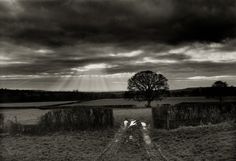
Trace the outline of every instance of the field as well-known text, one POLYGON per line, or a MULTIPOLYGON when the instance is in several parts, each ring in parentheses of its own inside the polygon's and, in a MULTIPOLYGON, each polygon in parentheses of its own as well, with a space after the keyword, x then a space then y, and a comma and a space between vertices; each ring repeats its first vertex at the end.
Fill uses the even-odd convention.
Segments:
MULTIPOLYGON (((99 156, 106 146, 112 139, 115 133, 115 130, 106 130, 104 131, 69 132, 63 133, 58 133, 41 136, 3 136, 1 142, 1 156, 3 161, 46 161, 75 161, 73 160, 88 161, 94 160, 99 156)), ((211 160, 218 161, 223 160, 232 161, 236 159, 235 149, 236 150, 235 144, 236 142, 236 124, 231 122, 232 123, 223 123, 216 125, 210 125, 194 127, 186 127, 168 131, 164 130, 151 130, 151 137, 156 146, 168 160, 186 161, 191 160, 211 160)), ((116 155, 112 156, 111 160, 135 161, 144 160, 145 155, 142 149, 137 149, 135 145, 124 143, 120 150, 116 155)))
POLYGON ((152 130, 152 137, 156 143, 160 146, 164 155, 171 160, 205 160, 214 161, 223 160, 232 161, 236 160, 236 152, 235 154, 236 148, 236 124, 231 122, 232 123, 223 123, 216 125, 209 125, 194 127, 184 127, 174 130, 169 131, 163 130, 152 130))
POLYGON ((72 103, 77 101, 53 101, 51 102, 33 102, 17 103, 0 103, 0 110, 4 108, 8 109, 9 108, 15 108, 13 109, 22 108, 37 108, 47 106, 53 106, 67 104, 72 103))
POLYGON ((0 114, 1 112, 4 116, 5 122, 12 121, 17 122, 23 124, 36 124, 41 116, 48 112, 49 110, 32 109, 32 108, 30 109, 4 109, 0 110, 0 114))
MULTIPOLYGON (((25 124, 36 124, 41 116, 42 116, 50 110, 30 109, 4 109, 0 111, 3 115, 4 114, 5 121, 6 123, 9 119, 10 120, 14 122, 17 121, 18 123, 25 124)), ((119 126, 122 121, 126 118, 130 118, 142 120, 150 123, 152 122, 152 118, 151 109, 146 109, 142 108, 140 109, 113 109, 113 113, 115 125, 118 126, 119 126)))
MULTIPOLYGON (((40 135, 25 135, 27 134, 10 135, 6 133, 1 133, 0 152, 0 161, 75 161, 73 160, 87 161, 96 160, 108 147, 108 145, 113 145, 113 149, 110 159, 105 159, 112 161, 143 161, 148 160, 148 153, 152 151, 162 157, 157 161, 166 160, 172 161, 207 160, 212 160, 217 161, 224 160, 231 161, 236 160, 236 156, 234 152, 236 151, 236 123, 231 121, 213 125, 208 125, 193 127, 182 127, 172 130, 166 130, 154 129, 152 126, 152 112, 150 108, 143 108, 146 102, 137 102, 129 100, 119 99, 103 99, 71 104, 67 104, 68 102, 59 102, 68 105, 60 105, 64 108, 75 106, 87 106, 102 107, 112 105, 125 105, 134 104, 138 107, 129 109, 121 108, 113 108, 113 112, 115 128, 111 129, 90 131, 62 131, 40 135), (146 137, 140 137, 139 141, 133 141, 117 140, 116 136, 119 135, 120 126, 125 118, 132 119, 136 119, 148 123, 148 133, 150 136, 152 145, 148 151, 143 140, 146 137)), ((24 103, 18 104, 17 109, 11 109, 13 106, 9 104, 10 109, 1 109, 0 112, 4 114, 6 119, 17 120, 18 123, 27 124, 36 124, 39 117, 51 110, 49 109, 45 110, 34 108, 26 108, 29 107, 41 107, 42 104, 47 105, 55 105, 55 103, 51 102, 47 104, 43 103, 27 103, 28 106, 24 109, 24 103)), ((181 102, 211 102, 217 100, 210 100, 203 97, 193 97, 189 98, 168 98, 160 102, 153 102, 154 108, 159 103, 163 104, 168 103, 173 104, 181 102)), ((119 137, 129 137, 128 133, 119 137)), ((227 101, 235 100, 231 98, 227 101)), ((137 134, 133 132, 132 135, 137 134)))
POLYGON ((58 133, 41 136, 8 136, 2 137, 1 142, 0 150, 2 159, 0 158, 1 161, 59 161, 72 161, 76 160, 85 161, 89 161, 95 159, 98 154, 102 151, 113 136, 113 130, 107 130, 105 131, 94 131, 78 132, 58 133))
MULTIPOLYGON (((138 102, 133 100, 121 99, 98 99, 100 100, 95 100, 78 103, 67 105, 64 106, 77 106, 75 105, 82 106, 100 106, 117 105, 135 105, 138 107, 144 107, 146 103, 147 102, 138 102)), ((219 100, 215 99, 211 99, 203 97, 168 97, 160 101, 154 101, 150 104, 154 107, 158 106, 156 105, 159 104, 175 104, 183 102, 216 102, 219 100)), ((227 97, 223 100, 228 101, 235 101, 236 99, 235 97, 227 97)))
MULTIPOLYGON (((121 99, 102 99, 98 100, 95 100, 78 103, 69 101, 47 102, 41 102, 19 103, 6 103, 0 104, 0 113, 3 113, 5 116, 5 121, 10 120, 14 121, 17 119, 18 122, 24 124, 35 124, 40 116, 46 113, 51 107, 56 108, 67 108, 80 106, 85 107, 87 106, 98 107, 117 105, 122 107, 122 105, 134 105, 140 108, 144 107, 146 102, 139 102, 131 100, 121 99), (38 108, 47 107, 44 111, 38 108)), ((150 110, 146 109, 142 109, 136 110, 129 109, 129 112, 122 110, 122 108, 114 108, 113 112, 115 117, 115 121, 119 123, 126 118, 139 118, 143 120, 147 121, 151 123, 151 117, 150 110)), ((171 97, 158 101, 153 101, 151 106, 155 107, 159 104, 174 104, 182 102, 215 102, 218 100, 212 99, 207 99, 204 97, 171 97)), ((236 101, 235 97, 229 97, 224 99, 226 101, 236 101)))
MULTIPOLYGON (((42 102, 35 102, 15 103, 0 103, 0 110, 4 108, 8 109, 11 108, 15 108, 13 109, 20 108, 38 108, 48 106, 57 106, 57 105, 62 107, 65 106, 67 107, 72 106, 78 106, 76 105, 83 106, 94 106, 113 105, 135 105, 138 107, 144 107, 146 102, 139 102, 131 100, 123 99, 98 99, 100 100, 85 101, 79 102, 81 103, 75 103, 78 101, 62 101, 42 102)), ((215 99, 211 99, 203 97, 168 97, 160 101, 153 101, 151 105, 155 107, 158 104, 176 104, 182 102, 214 102, 218 101, 215 99)), ((235 101, 236 99, 236 97, 225 97, 224 100, 227 101, 235 101)))

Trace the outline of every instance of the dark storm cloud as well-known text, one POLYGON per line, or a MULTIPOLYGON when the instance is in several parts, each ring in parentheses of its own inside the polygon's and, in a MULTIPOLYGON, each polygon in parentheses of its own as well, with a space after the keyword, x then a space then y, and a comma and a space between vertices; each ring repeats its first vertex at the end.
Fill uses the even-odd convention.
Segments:
POLYGON ((0 57, 0 62, 1 68, 0 73, 1 75, 28 74, 39 74, 46 73, 51 74, 56 73, 71 72, 71 69, 81 67, 92 64, 102 64, 100 63, 115 65, 113 64, 118 64, 127 63, 136 57, 124 57, 119 55, 116 56, 115 54, 120 53, 130 52, 130 49, 126 49, 119 47, 115 47, 110 44, 79 44, 75 46, 60 48, 55 50, 49 49, 42 49, 38 47, 32 47, 32 48, 9 43, 0 43, 0 53, 2 53, 0 57), (112 56, 108 54, 113 54, 112 56))
POLYGON ((130 72, 137 72, 137 69, 142 70, 152 70, 158 72, 164 73, 169 79, 185 79, 194 75, 195 76, 205 76, 226 75, 235 75, 235 73, 236 63, 221 63, 203 62, 199 63, 193 62, 188 62, 184 63, 180 63, 169 65, 171 64, 152 64, 148 63, 136 65, 129 64, 117 67, 115 67, 108 69, 108 73, 121 73, 129 71, 130 72))
POLYGON ((150 70, 159 71, 163 73, 168 73, 171 75, 201 75, 228 74, 232 75, 234 73, 235 53, 223 53, 223 47, 228 48, 229 45, 220 44, 206 45, 202 44, 185 46, 187 45, 169 46, 171 45, 154 44, 139 46, 126 44, 126 45, 107 43, 108 44, 84 43, 78 44, 74 46, 69 46, 53 49, 54 48, 42 49, 37 47, 33 48, 15 45, 7 43, 1 43, 0 53, 5 53, 2 58, 7 62, 1 66, 0 75, 35 74, 45 74, 43 73, 52 74, 57 73, 66 74, 70 74, 73 68, 82 68, 85 66, 93 64, 106 64, 109 66, 106 70, 106 72, 112 74, 126 72, 136 72, 139 70, 150 70), (213 49, 215 53, 210 53, 213 49), (212 56, 209 58, 209 53, 212 56))
POLYGON ((24 79, 24 75, 28 75, 29 79, 32 75, 38 76, 42 76, 41 81, 47 76, 62 75, 72 75, 73 72, 82 71, 89 65, 100 65, 102 72, 99 74, 111 74, 131 72, 136 72, 142 70, 151 70, 165 74, 170 79, 184 79, 195 76, 204 76, 235 75, 236 49, 236 0, 230 0, 129 0, 24 0, 14 0, 10 1, 0 1, 0 75, 4 77, 7 76, 15 78, 19 75, 24 79))
POLYGON ((174 60, 181 61, 190 59, 190 56, 188 56, 184 54, 173 54, 169 53, 171 54, 165 55, 156 56, 156 58, 161 59, 165 59, 174 60))
POLYGON ((74 44, 79 41, 96 42, 119 42, 128 41, 154 42, 158 42, 170 44, 176 43, 200 41, 207 42, 216 42, 236 37, 236 6, 234 0, 220 0, 216 1, 210 0, 148 0, 144 1, 140 0, 117 0, 113 1, 105 0, 91 0, 87 1, 81 0, 77 1, 73 0, 69 1, 56 0, 50 1, 19 0, 11 4, 5 4, 1 1, 0 6, 5 11, 0 13, 1 25, 2 30, 0 34, 2 38, 8 38, 23 43, 36 43, 54 47, 74 44))

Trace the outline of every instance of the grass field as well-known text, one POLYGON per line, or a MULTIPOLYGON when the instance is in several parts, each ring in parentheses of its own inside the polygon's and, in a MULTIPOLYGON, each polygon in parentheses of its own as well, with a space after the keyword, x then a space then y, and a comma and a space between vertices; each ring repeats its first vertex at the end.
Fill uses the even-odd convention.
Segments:
MULTIPOLYGON (((117 105, 135 105, 138 107, 145 107, 146 102, 142 101, 143 102, 138 102, 133 100, 121 99, 98 99, 100 100, 95 100, 83 102, 76 104, 71 104, 71 106, 77 106, 75 105, 86 106, 100 106, 117 105)), ((158 106, 156 105, 159 104, 175 104, 183 102, 216 102, 219 100, 215 99, 211 99, 204 97, 167 97, 160 101, 154 101, 150 104, 154 107, 158 106)), ((227 97, 223 99, 227 102, 228 101, 235 101, 236 99, 236 97, 227 97)))
POLYGON ((161 130, 153 129, 152 132, 152 137, 156 143, 160 146, 164 154, 170 160, 197 160, 221 161, 225 160, 226 161, 236 161, 236 124, 232 122, 227 122, 214 125, 208 125, 193 127, 184 127, 169 131, 165 130, 161 130))
POLYGON ((17 122, 21 124, 36 124, 41 116, 42 116, 48 112, 49 110, 32 109, 2 109, 0 112, 1 113, 4 115, 4 121, 5 123, 9 121, 17 122))
POLYGON ((110 140, 113 136, 113 130, 108 130, 104 131, 94 131, 78 132, 58 133, 41 136, 8 136, 2 137, 1 141, 0 152, 0 160, 3 161, 77 161, 75 160, 84 161, 89 161, 94 160, 105 147, 110 140))
MULTIPOLYGON (((150 108, 137 108, 133 109, 115 108, 114 107, 113 112, 116 128, 99 131, 95 131, 57 132, 40 136, 34 135, 19 135, 13 136, 6 134, 1 134, 0 151, 0 161, 7 161, 72 161, 76 160, 85 161, 91 161, 101 154, 101 153, 114 136, 120 123, 126 118, 131 119, 131 118, 140 120, 152 125, 152 114, 150 108)), ((156 146, 157 150, 160 148, 163 154, 168 160, 187 161, 194 160, 199 161, 203 160, 216 161, 224 160, 231 161, 236 160, 235 152, 236 150, 236 124, 232 122, 228 122, 214 125, 208 125, 193 127, 182 127, 171 131, 153 129, 151 125, 150 130, 150 134, 152 141, 156 146)), ((14 115, 22 117, 17 117, 17 121, 25 123, 33 122, 38 117, 49 110, 31 109, 5 109, 0 111, 1 112, 7 114, 11 114, 14 120, 14 115)), ((126 143, 113 159, 125 161, 136 161, 143 157, 143 150, 135 150, 136 145, 132 146, 126 143), (138 151, 142 152, 139 155, 138 151)), ((145 103, 119 99, 103 99, 79 103, 79 105, 90 106, 102 106, 111 104, 118 105, 136 103, 138 107, 143 107, 145 103)), ((182 101, 208 102, 213 101, 202 98, 177 98, 169 98, 161 102, 163 103, 174 103, 182 101)), ((154 107, 157 102, 153 102, 154 107)))
MULTIPOLYGON (((78 101, 64 101, 44 102, 35 102, 15 103, 0 103, 0 110, 4 108, 38 108, 46 106, 56 106, 61 107, 80 106, 99 106, 118 105, 135 105, 138 107, 144 107, 146 103, 145 101, 139 102, 132 100, 125 99, 119 98, 121 99, 102 99, 87 101, 82 101, 79 103, 76 102, 78 101)), ((175 104, 183 102, 216 102, 219 100, 210 98, 212 99, 210 99, 205 97, 167 97, 160 101, 152 101, 152 106, 154 107, 158 104, 175 104)), ((232 97, 225 97, 224 100, 225 102, 232 101, 236 101, 236 97, 232 97)))
MULTIPOLYGON (((45 106, 50 106, 59 105, 58 108, 67 108, 79 106, 82 106, 87 107, 85 106, 99 107, 113 105, 135 105, 139 108, 144 107, 146 102, 139 102, 131 100, 123 99, 102 99, 98 100, 95 100, 78 103, 69 101, 65 101, 59 102, 61 101, 53 102, 40 102, 18 103, 8 103, 0 104, 0 108, 0 113, 3 113, 5 116, 5 120, 11 120, 15 121, 15 117, 19 123, 26 124, 33 124, 37 123, 38 118, 47 112, 49 111, 47 110, 42 110, 37 108, 45 106), (5 109, 1 109, 3 107, 5 107, 5 109), (67 105, 62 105, 62 104, 66 104, 67 105)), ((114 110, 115 122, 121 123, 120 122, 120 121, 127 117, 128 118, 138 118, 142 120, 148 121, 149 123, 152 118, 150 112, 150 110, 146 109, 139 109, 135 110, 129 109, 129 111, 123 111, 125 110, 115 108, 114 110)), ((218 100, 212 99, 207 99, 204 97, 171 97, 164 99, 161 101, 153 101, 151 106, 156 107, 158 103, 159 104, 174 104, 182 102, 214 102, 218 100)), ((229 97, 224 99, 226 100, 224 101, 235 101, 236 99, 233 97, 229 97)))
POLYGON ((16 108, 14 109, 21 108, 37 108, 47 106, 53 106, 65 104, 76 102, 77 101, 54 101, 50 102, 33 102, 17 103, 0 103, 0 111, 2 107, 3 108, 16 108))
MULTIPOLYGON (((115 132, 114 130, 107 130, 103 131, 70 132, 62 133, 58 133, 41 136, 28 136, 24 135, 20 136, 4 136, 2 137, 0 149, 1 153, 1 159, 4 161, 47 161, 72 161, 76 160, 85 161, 90 161, 95 159, 103 150, 113 137, 115 132)), ((161 130, 151 129, 151 137, 157 146, 160 146, 163 154, 170 161, 174 160, 187 161, 193 160, 200 161, 202 160, 217 161, 223 160, 232 161, 236 160, 236 153, 235 155, 236 147, 236 124, 231 122, 232 123, 223 123, 216 125, 209 125, 194 127, 184 127, 177 129, 168 131, 166 130, 161 130)), ((127 148, 119 151, 120 152, 112 157, 117 159, 122 158, 122 160, 125 161, 135 160, 140 157, 136 150, 129 151, 129 144, 122 147, 127 148), (129 156, 126 158, 123 156, 129 156)))
MULTIPOLYGON (((0 111, 3 113, 5 117, 5 122, 7 122, 7 120, 10 120, 15 122, 17 120, 18 123, 25 124, 35 124, 38 122, 39 118, 51 110, 30 109, 5 109, 0 111)), ((113 113, 115 126, 119 126, 122 121, 126 118, 131 118, 141 120, 147 122, 151 124, 152 122, 152 116, 151 109, 143 108, 139 109, 113 109, 113 113)))

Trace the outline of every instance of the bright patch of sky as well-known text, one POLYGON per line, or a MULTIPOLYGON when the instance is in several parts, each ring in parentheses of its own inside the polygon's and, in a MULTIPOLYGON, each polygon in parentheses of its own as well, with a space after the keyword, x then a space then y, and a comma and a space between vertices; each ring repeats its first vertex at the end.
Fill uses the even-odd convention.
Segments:
POLYGON ((45 49, 39 49, 34 51, 37 53, 45 54, 50 53, 54 53, 54 51, 53 50, 45 49))
POLYGON ((189 77, 186 79, 193 80, 213 80, 228 79, 235 79, 236 77, 236 75, 220 75, 216 76, 197 76, 189 77))
POLYGON ((142 54, 144 52, 141 50, 134 50, 136 51, 125 52, 117 53, 113 53, 109 54, 109 56, 120 57, 134 57, 142 54))
POLYGON ((222 44, 214 43, 206 45, 207 44, 198 44, 198 43, 192 45, 178 48, 169 50, 169 53, 179 54, 183 54, 190 57, 191 58, 186 60, 186 61, 205 62, 224 63, 236 62, 236 51, 228 51, 220 50, 221 46, 222 47, 224 46, 222 44))
POLYGON ((110 65, 103 63, 100 63, 96 64, 91 64, 81 67, 73 68, 71 69, 79 72, 83 72, 95 70, 95 71, 98 70, 106 69, 107 68, 112 67, 112 65, 110 65))
POLYGON ((169 59, 158 59, 150 57, 145 57, 141 60, 139 60, 135 61, 136 64, 140 64, 151 63, 156 63, 167 64, 178 63, 178 61, 169 59))

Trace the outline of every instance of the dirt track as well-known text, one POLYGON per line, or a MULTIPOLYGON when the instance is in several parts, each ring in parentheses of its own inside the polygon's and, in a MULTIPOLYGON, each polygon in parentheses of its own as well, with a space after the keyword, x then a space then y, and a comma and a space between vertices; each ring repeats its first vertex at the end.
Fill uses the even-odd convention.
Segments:
POLYGON ((151 133, 148 129, 139 127, 132 130, 126 129, 122 131, 119 135, 119 139, 112 145, 115 147, 116 151, 111 150, 110 152, 108 149, 109 155, 104 154, 98 161, 172 161, 199 160, 205 160, 206 157, 208 161, 209 160, 228 160, 232 161, 236 159, 235 150, 235 127, 235 123, 221 123, 223 124, 201 127, 186 127, 183 129, 179 129, 170 131, 162 130, 151 130, 151 133), (133 135, 133 139, 129 139, 129 135, 133 135))
POLYGON ((120 128, 117 133, 116 133, 114 138, 108 145, 101 154, 97 157, 96 161, 166 161, 165 156, 163 156, 160 152, 158 148, 156 148, 156 145, 152 143, 150 138, 148 129, 144 128, 141 126, 134 126, 130 128, 120 128))

